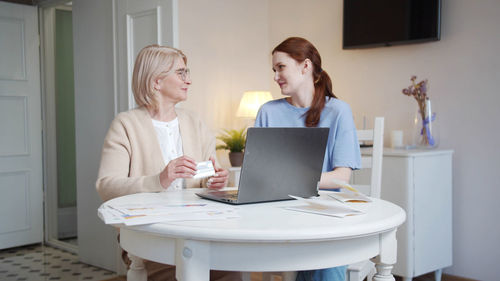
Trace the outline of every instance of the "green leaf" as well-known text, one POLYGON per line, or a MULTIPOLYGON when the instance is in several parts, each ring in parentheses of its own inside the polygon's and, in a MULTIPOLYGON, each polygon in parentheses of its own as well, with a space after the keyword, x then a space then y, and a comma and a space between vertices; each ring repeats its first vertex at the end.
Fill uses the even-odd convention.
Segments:
POLYGON ((246 128, 243 128, 239 130, 234 129, 228 130, 224 130, 224 133, 216 137, 225 144, 222 145, 218 145, 217 144, 216 149, 225 149, 230 151, 231 152, 241 152, 243 151, 245 147, 246 137, 246 128))

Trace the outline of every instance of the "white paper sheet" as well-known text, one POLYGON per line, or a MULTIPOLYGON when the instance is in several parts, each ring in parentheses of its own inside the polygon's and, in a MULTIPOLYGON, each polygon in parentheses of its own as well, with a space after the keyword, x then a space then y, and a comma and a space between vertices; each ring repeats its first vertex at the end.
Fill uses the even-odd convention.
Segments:
POLYGON ((334 200, 316 199, 308 199, 300 197, 289 195, 289 196, 307 204, 299 205, 298 206, 286 207, 286 209, 296 211, 311 213, 336 217, 340 217, 340 218, 352 215, 358 215, 363 214, 363 212, 342 203, 334 200))
POLYGON ((237 207, 230 206, 214 203, 188 202, 170 203, 169 204, 158 202, 145 205, 141 203, 117 205, 113 206, 105 205, 101 206, 98 210, 98 216, 107 224, 117 224, 136 225, 172 221, 203 220, 228 219, 238 217, 237 207))
POLYGON ((362 203, 373 202, 370 198, 363 194, 358 192, 350 192, 346 191, 348 192, 333 192, 329 194, 328 195, 332 198, 333 198, 342 202, 358 203, 362 203))

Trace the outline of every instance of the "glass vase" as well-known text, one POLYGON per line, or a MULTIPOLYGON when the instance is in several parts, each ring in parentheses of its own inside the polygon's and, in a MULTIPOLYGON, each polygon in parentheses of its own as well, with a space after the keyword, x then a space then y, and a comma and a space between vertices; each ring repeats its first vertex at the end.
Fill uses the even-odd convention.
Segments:
POLYGON ((437 123, 438 117, 436 113, 431 105, 431 101, 428 99, 423 102, 424 103, 418 105, 414 120, 413 139, 412 145, 417 148, 430 149, 438 147, 439 143, 439 131, 437 123))

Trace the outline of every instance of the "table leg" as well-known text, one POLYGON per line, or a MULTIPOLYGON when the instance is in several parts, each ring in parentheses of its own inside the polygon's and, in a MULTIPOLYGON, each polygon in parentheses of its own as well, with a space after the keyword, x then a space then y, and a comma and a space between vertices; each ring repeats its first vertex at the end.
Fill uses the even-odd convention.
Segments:
POLYGON ((392 230, 392 231, 385 233, 379 235, 380 243, 380 255, 376 257, 372 260, 377 264, 375 266, 377 271, 373 279, 375 281, 395 281, 395 279, 391 272, 393 266, 396 262, 397 251, 396 230, 392 230))
POLYGON ((140 258, 136 256, 129 254, 128 255, 131 262, 129 270, 127 272, 127 280, 130 281, 147 281, 147 271, 145 267, 143 259, 140 258))
POLYGON ((395 281, 395 279, 391 272, 393 265, 389 265, 385 264, 377 263, 375 266, 377 272, 373 278, 373 281, 395 281))
POLYGON ((176 277, 178 281, 202 281, 204 280, 209 281, 210 275, 210 246, 209 242, 177 239, 176 244, 175 260, 176 266, 176 277))
POLYGON ((439 269, 434 272, 435 280, 436 281, 441 281, 442 275, 442 269, 439 269))

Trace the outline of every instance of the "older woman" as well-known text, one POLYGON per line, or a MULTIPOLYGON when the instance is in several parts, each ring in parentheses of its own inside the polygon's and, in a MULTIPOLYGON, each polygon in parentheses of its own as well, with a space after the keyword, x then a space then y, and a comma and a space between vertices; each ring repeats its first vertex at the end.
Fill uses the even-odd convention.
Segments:
MULTIPOLYGON (((186 57, 179 49, 155 45, 151 45, 141 49, 136 60, 132 80, 132 87, 138 108, 118 114, 111 124, 104 141, 100 167, 96 187, 100 196, 104 201, 117 197, 133 193, 171 191, 196 187, 223 188, 227 183, 229 172, 216 166, 215 145, 215 138, 208 128, 192 112, 174 107, 177 103, 186 100, 188 89, 191 83, 186 57), (196 162, 211 160, 217 174, 207 180, 192 179, 196 172, 196 162)), ((162 265, 149 261, 143 261, 148 272, 148 280, 175 280, 175 266, 162 265)), ((211 271, 211 280, 241 280, 240 274, 233 272, 211 271)), ((142 265, 142 260, 129 254, 135 265, 142 265)), ((127 262, 126 255, 123 261, 127 262)))

